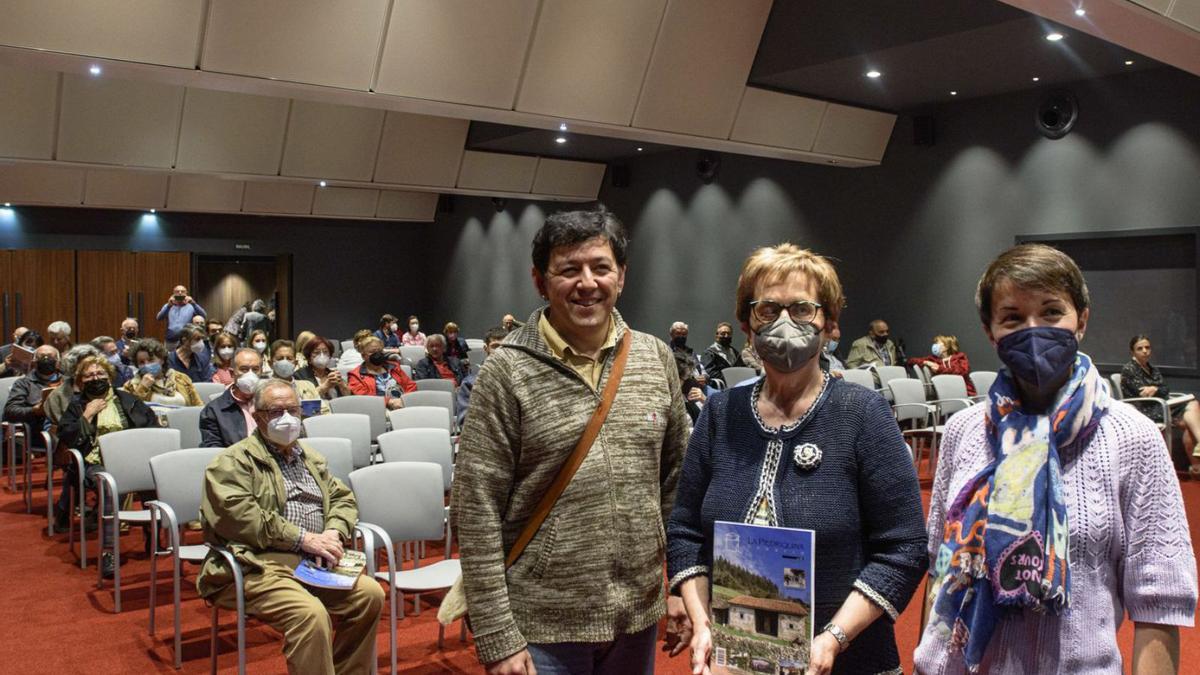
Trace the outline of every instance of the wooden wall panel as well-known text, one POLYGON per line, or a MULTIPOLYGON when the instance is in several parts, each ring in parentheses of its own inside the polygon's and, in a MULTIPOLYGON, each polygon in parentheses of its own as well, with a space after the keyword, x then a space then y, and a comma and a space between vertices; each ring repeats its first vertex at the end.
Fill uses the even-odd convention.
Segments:
POLYGON ((407 185, 454 186, 458 175, 470 121, 389 111, 386 118, 374 176, 375 182, 407 185))
POLYGON ((418 98, 506 109, 513 105, 538 6, 538 0, 394 0, 376 88, 378 92, 418 98))
POLYGON ((245 303, 259 298, 269 302, 277 289, 275 262, 271 260, 212 261, 201 258, 197 261, 196 278, 196 288, 192 289, 195 297, 207 311, 209 316, 225 322, 245 303))
POLYGON ((54 138, 57 115, 59 73, 53 72, 0 66, 0 156, 36 159, 52 159, 54 150, 54 138))
POLYGON ((667 0, 543 0, 516 106, 519 111, 622 125, 630 124, 663 12, 667 0))
POLYGON ((166 321, 155 320, 157 313, 170 296, 175 285, 183 284, 193 292, 191 276, 191 255, 185 252, 139 252, 135 254, 133 279, 140 325, 142 334, 161 340, 165 340, 166 321))
POLYGON ((361 90, 370 90, 384 28, 388 0, 211 0, 201 67, 206 70, 361 90))
POLYGON ((728 138, 773 0, 669 0, 633 119, 633 126, 715 138, 728 138))
POLYGON ((383 110, 295 100, 292 104, 281 169, 281 175, 292 176, 367 181, 372 177, 385 114, 383 110))
POLYGON ((74 339, 79 335, 76 324, 75 250, 46 250, 24 249, 14 251, 11 260, 11 284, 13 295, 10 300, 13 304, 15 325, 23 325, 39 331, 48 340, 46 330, 49 324, 57 320, 64 320, 72 326, 74 339))
POLYGON ((180 112, 183 101, 183 87, 146 82, 87 77, 65 74, 63 78, 62 96, 56 158, 60 160, 93 163, 168 168, 174 164, 180 112))
POLYGON ((191 69, 195 67, 204 12, 205 0, 4 0, 3 19, 0 23, 0 44, 191 69))
POLYGON ((289 99, 189 88, 183 114, 177 167, 183 170, 248 173, 275 175, 279 171, 289 107, 289 99))
POLYGON ((105 251, 79 250, 77 254, 76 294, 78 314, 78 335, 86 339, 101 335, 119 338, 120 324, 127 317, 136 313, 136 294, 133 279, 135 253, 127 251, 105 251))

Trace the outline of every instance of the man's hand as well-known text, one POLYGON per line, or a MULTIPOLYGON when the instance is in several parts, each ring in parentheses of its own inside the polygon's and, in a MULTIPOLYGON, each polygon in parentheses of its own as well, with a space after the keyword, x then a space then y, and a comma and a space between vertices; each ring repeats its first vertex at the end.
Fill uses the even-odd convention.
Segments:
POLYGON ((186 295, 183 304, 190 304, 194 303, 192 296, 188 295, 186 295))
POLYGON ((1139 392, 1140 396, 1145 397, 1151 397, 1155 395, 1158 391, 1158 387, 1151 386, 1140 387, 1139 392))
POLYGON ((387 403, 387 408, 390 410, 396 410, 404 407, 403 400, 397 396, 389 399, 387 403))
POLYGON ((682 598, 675 596, 667 596, 667 616, 666 631, 662 650, 669 653, 670 658, 676 656, 689 646, 692 638, 692 626, 682 598))
POLYGON ((691 674, 696 675, 711 675, 711 670, 709 663, 713 648, 711 630, 708 624, 695 629, 691 641, 691 674))
POLYGON ((308 554, 313 555, 329 563, 330 567, 337 565, 344 553, 339 532, 333 530, 327 530, 320 534, 304 533, 301 542, 301 550, 308 554))
POLYGON ((829 633, 823 631, 814 636, 811 648, 809 665, 805 675, 826 675, 831 672, 834 661, 841 650, 839 642, 829 633))
POLYGON ((843 378, 843 371, 837 370, 830 370, 829 373, 832 377, 837 378, 843 378))
POLYGON ((486 665, 486 673, 489 675, 536 675, 537 672, 534 666, 531 655, 527 649, 524 649, 500 661, 486 665))
POLYGON ((39 417, 44 417, 44 400, 41 400, 31 408, 31 412, 35 415, 39 417))
POLYGON ((703 391, 698 387, 692 387, 687 394, 687 400, 694 402, 701 403, 705 402, 706 398, 703 391))
POLYGON ((927 361, 923 364, 929 368, 931 372, 936 373, 941 370, 941 364, 935 361, 927 361))
POLYGON ((84 418, 91 422, 107 405, 107 399, 93 399, 88 402, 83 412, 84 418))

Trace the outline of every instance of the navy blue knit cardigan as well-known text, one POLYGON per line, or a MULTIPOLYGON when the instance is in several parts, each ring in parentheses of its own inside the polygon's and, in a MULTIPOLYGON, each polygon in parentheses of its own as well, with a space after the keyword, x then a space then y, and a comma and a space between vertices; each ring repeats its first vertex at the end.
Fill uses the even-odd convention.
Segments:
POLYGON ((668 569, 673 593, 685 579, 711 570, 713 521, 745 522, 758 486, 769 440, 779 437, 784 448, 775 477, 773 497, 778 525, 816 531, 814 625, 818 632, 831 619, 853 588, 857 589, 885 610, 885 616, 863 631, 835 661, 834 673, 881 673, 900 667, 892 623, 908 603, 927 568, 926 539, 918 481, 910 455, 886 401, 875 392, 833 377, 801 425, 780 432, 764 429, 751 409, 753 386, 736 388, 711 396, 698 419, 685 456, 675 505, 668 524, 668 569), (793 449, 804 443, 816 443, 823 455, 818 468, 801 470, 793 460, 793 449))

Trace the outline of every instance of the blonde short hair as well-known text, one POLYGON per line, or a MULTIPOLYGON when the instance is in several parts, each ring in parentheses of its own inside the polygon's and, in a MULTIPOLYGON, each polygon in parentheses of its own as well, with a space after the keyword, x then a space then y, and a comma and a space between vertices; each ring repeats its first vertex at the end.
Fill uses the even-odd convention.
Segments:
POLYGON ((810 250, 801 248, 791 243, 784 243, 773 247, 762 247, 753 252, 744 262, 737 285, 735 305, 735 315, 740 322, 748 323, 751 312, 750 304, 757 289, 762 285, 774 285, 797 273, 806 275, 816 282, 818 289, 818 299, 828 321, 837 321, 845 302, 842 287, 835 269, 828 259, 810 250))
POLYGON ((960 352, 959 343, 955 335, 939 335, 934 337, 934 341, 941 343, 945 347, 947 356, 948 355, 960 352))
POLYGON ((378 344, 382 349, 383 345, 383 341, 375 335, 370 335, 360 340, 358 348, 360 352, 365 351, 371 344, 378 344))
POLYGON ((104 371, 110 382, 115 381, 115 369, 105 357, 97 355, 91 355, 83 358, 78 361, 71 376, 77 381, 81 380, 83 373, 93 366, 100 366, 104 371))

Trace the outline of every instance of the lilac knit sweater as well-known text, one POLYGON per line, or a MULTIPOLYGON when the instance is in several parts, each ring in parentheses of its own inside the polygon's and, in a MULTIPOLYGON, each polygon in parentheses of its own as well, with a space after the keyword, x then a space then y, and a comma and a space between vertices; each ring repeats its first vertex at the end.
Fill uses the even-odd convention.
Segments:
MULTIPOLYGON (((981 672, 993 674, 1122 673, 1122 661, 1115 635, 1127 611, 1132 621, 1192 627, 1197 596, 1197 569, 1179 485, 1162 437, 1151 421, 1128 404, 1113 400, 1091 441, 1081 451, 1070 447, 1063 452, 1063 488, 1069 516, 1070 548, 1070 606, 1063 616, 1044 615, 1027 610, 1001 618, 982 661, 981 672)), ((984 430, 985 405, 978 405, 955 415, 948 423, 931 496, 928 530, 931 561, 942 540, 945 511, 967 481, 984 468, 992 454, 984 430)), ((961 652, 948 653, 946 637, 928 625, 915 654, 916 672, 939 675, 965 673, 961 652)))

